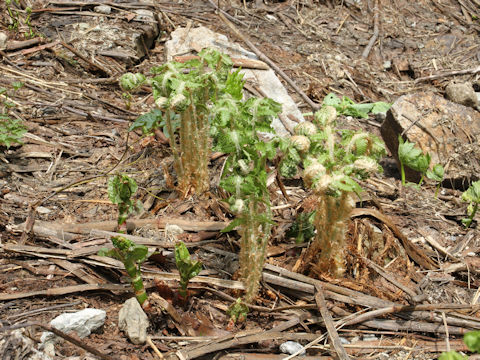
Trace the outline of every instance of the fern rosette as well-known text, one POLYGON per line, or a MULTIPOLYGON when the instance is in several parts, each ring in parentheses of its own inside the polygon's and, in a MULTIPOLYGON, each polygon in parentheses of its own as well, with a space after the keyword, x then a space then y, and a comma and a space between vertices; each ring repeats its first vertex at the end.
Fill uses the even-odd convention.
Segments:
POLYGON ((292 169, 298 165, 303 165, 303 176, 304 184, 313 191, 316 202, 316 213, 313 221, 316 231, 314 239, 304 254, 303 267, 299 270, 317 273, 328 273, 333 276, 338 277, 342 276, 346 269, 344 254, 346 232, 349 216, 355 205, 353 194, 360 194, 361 188, 356 179, 363 179, 382 169, 378 164, 379 158, 386 152, 379 138, 366 132, 356 132, 348 130, 340 130, 336 128, 336 108, 329 106, 325 106, 314 115, 314 123, 308 122, 302 122, 295 127, 295 135, 290 138, 293 150, 280 146, 284 156, 280 164, 280 173, 284 176, 296 174, 292 169))

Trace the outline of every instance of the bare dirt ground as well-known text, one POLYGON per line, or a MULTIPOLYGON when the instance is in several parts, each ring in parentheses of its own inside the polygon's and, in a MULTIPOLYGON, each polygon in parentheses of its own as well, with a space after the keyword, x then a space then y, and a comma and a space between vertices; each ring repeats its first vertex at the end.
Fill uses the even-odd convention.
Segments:
MULTIPOLYGON (((277 346, 290 339, 305 345, 314 341, 306 352, 312 359, 335 358, 337 349, 329 343, 324 319, 319 310, 313 279, 290 272, 306 245, 299 245, 285 234, 309 197, 299 181, 286 184, 291 196, 287 202, 274 182, 271 187, 276 225, 269 245, 263 287, 246 322, 227 329, 226 309, 239 294, 234 273, 238 248, 236 233, 222 234, 218 231, 232 217, 221 198, 212 195, 209 200, 179 199, 171 185, 174 179, 169 148, 160 134, 146 139, 127 131, 130 122, 151 109, 153 101, 148 87, 135 94, 128 109, 117 79, 126 71, 148 73, 151 67, 164 63, 164 43, 175 28, 203 25, 248 48, 215 13, 216 4, 228 14, 238 29, 297 84, 317 104, 331 91, 359 102, 394 101, 402 95, 428 90, 442 95, 448 81, 470 81, 479 92, 480 30, 480 3, 476 0, 389 1, 381 0, 250 2, 112 2, 110 15, 93 11, 101 2, 21 0, 21 8, 32 7, 31 26, 37 35, 27 41, 26 11, 20 11, 19 30, 7 28, 12 21, 2 1, 0 30, 8 36, 0 67, 0 85, 9 91, 10 115, 23 121, 28 129, 23 146, 0 147, 0 317, 3 328, 30 321, 46 324, 59 314, 89 307, 106 310, 106 325, 76 345, 64 341, 57 348, 57 358, 88 355, 84 345, 92 346, 110 359, 159 359, 151 344, 133 345, 117 327, 118 312, 125 300, 132 296, 123 268, 96 253, 110 240, 107 231, 114 231, 117 211, 107 198, 107 177, 114 172, 126 172, 140 184, 136 198, 144 203, 144 213, 133 220, 133 234, 163 245, 164 257, 148 260, 143 269, 150 292, 164 291, 168 286, 155 287, 155 281, 177 288, 170 274, 178 274, 166 241, 175 236, 165 231, 165 224, 176 224, 188 231, 179 236, 205 265, 199 279, 192 282, 193 295, 187 307, 174 306, 180 321, 159 308, 151 317, 150 338, 164 357, 192 359, 282 359, 277 346), (75 23, 100 24, 106 19, 116 22, 119 47, 128 42, 120 33, 148 24, 133 20, 132 11, 140 9, 154 11, 160 29, 152 44, 144 43, 144 55, 133 61, 119 55, 76 50, 95 28, 87 29, 83 38, 75 37, 75 23), (25 85, 13 93, 12 83, 19 81, 25 85), (464 69, 466 74, 450 74, 464 69)), ((464 332, 480 328, 477 300, 480 238, 477 222, 468 230, 460 224, 467 211, 459 190, 445 188, 434 200, 434 184, 423 185, 421 190, 401 187, 395 163, 389 156, 382 161, 386 172, 362 184, 367 194, 352 216, 349 233, 348 272, 343 280, 321 277, 327 310, 336 324, 345 350, 352 359, 433 359, 446 349, 467 350, 460 339, 464 332)), ((363 119, 342 118, 346 126, 378 133, 382 118, 363 119)), ((300 95, 286 85, 303 112, 312 111, 300 95)), ((29 352, 14 357, 15 345, 9 346, 2 358, 31 358, 29 352)), ((29 335, 37 342, 41 329, 37 326, 28 326, 29 335)), ((212 160, 212 176, 218 175, 222 157, 212 160)), ((92 42, 93 49, 102 45, 92 42)))

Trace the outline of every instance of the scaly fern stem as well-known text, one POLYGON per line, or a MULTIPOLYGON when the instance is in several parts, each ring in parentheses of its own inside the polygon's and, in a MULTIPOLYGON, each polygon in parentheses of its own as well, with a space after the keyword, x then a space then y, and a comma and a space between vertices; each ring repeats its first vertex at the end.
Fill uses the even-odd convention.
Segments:
POLYGON ((174 167, 178 177, 180 179, 184 177, 184 171, 182 162, 180 156, 178 147, 175 140, 174 131, 171 121, 170 111, 166 110, 166 121, 167 129, 169 133, 169 143, 174 159, 174 167))
POLYGON ((180 140, 180 153, 179 160, 181 163, 182 175, 178 180, 180 193, 187 194, 192 190, 197 194, 205 192, 209 188, 208 165, 208 161, 209 127, 208 118, 204 112, 198 110, 195 104, 193 95, 190 91, 190 105, 181 115, 180 140))
POLYGON ((260 206, 264 212, 266 212, 269 219, 271 218, 270 207, 261 203, 255 199, 251 199, 249 206, 242 214, 245 218, 245 222, 242 226, 240 232, 241 237, 240 266, 241 277, 246 289, 244 299, 247 303, 252 302, 258 292, 259 284, 261 279, 262 271, 265 260, 266 248, 270 234, 271 228, 270 222, 265 222, 260 220, 259 213, 260 206))
POLYGON ((335 277, 341 277, 345 271, 345 240, 349 217, 355 203, 351 193, 347 192, 342 192, 340 197, 335 197, 324 194, 319 194, 317 201, 317 212, 314 220, 314 224, 316 229, 316 235, 314 240, 308 249, 304 258, 306 263, 305 266, 310 269, 310 272, 327 273, 335 277))

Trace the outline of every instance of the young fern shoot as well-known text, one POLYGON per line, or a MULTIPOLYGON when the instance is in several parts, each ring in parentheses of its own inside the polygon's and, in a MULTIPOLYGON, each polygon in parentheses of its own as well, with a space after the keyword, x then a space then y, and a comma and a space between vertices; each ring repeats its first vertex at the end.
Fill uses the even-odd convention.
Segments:
POLYGON ((462 223, 468 228, 472 223, 475 215, 478 209, 480 202, 480 180, 472 183, 470 187, 462 194, 462 200, 470 203, 468 208, 469 218, 462 219, 462 223))
POLYGON ((218 99, 223 96, 226 81, 233 63, 229 57, 213 50, 206 49, 199 53, 199 59, 192 60, 185 63, 171 62, 159 67, 153 68, 152 71, 155 75, 151 81, 156 106, 163 114, 168 132, 170 145, 174 159, 174 166, 178 179, 178 191, 185 195, 193 193, 200 195, 209 189, 209 181, 208 164, 211 145, 210 136, 210 123, 211 119, 210 110, 218 99), (179 128, 179 139, 178 144, 173 133, 179 128))
POLYGON ((406 184, 405 169, 405 165, 415 171, 419 172, 422 175, 418 184, 420 186, 422 183, 425 175, 430 166, 431 158, 429 153, 423 154, 422 150, 416 148, 414 143, 409 142, 408 140, 404 141, 402 136, 400 134, 398 138, 399 144, 398 151, 398 155, 401 167, 401 173, 402 185, 405 186, 406 184))
POLYGON ((342 131, 336 129, 336 109, 328 105, 315 114, 315 124, 308 122, 300 123, 295 129, 296 135, 286 142, 279 144, 285 155, 280 166, 280 172, 285 176, 293 176, 298 171, 297 164, 302 162, 304 167, 303 178, 305 185, 313 190, 316 201, 316 214, 313 222, 316 229, 315 237, 304 254, 301 271, 315 273, 326 273, 335 277, 341 277, 346 271, 345 257, 346 235, 350 213, 355 206, 354 195, 359 195, 361 188, 354 178, 367 178, 371 173, 382 170, 378 164, 378 160, 385 152, 383 144, 376 136, 364 132, 342 131))
POLYGON ((267 185, 267 159, 272 159, 276 153, 275 145, 271 143, 265 143, 259 140, 258 131, 272 132, 271 122, 281 109, 279 104, 268 98, 251 98, 245 101, 242 98, 243 81, 240 72, 233 72, 228 77, 225 89, 226 95, 217 101, 216 105, 212 110, 214 117, 212 124, 212 133, 215 140, 215 149, 229 154, 224 169, 220 186, 230 194, 227 201, 236 217, 224 232, 232 230, 237 227, 240 235, 240 276, 246 288, 244 298, 244 302, 251 302, 257 294, 263 266, 265 259, 266 247, 270 236, 272 221, 272 216, 270 208, 270 197, 267 185))
MULTIPOLYGON (((144 287, 141 271, 141 264, 148 259, 148 248, 143 245, 138 245, 125 237, 120 235, 111 238, 113 249, 101 249, 98 255, 111 257, 122 262, 129 277, 138 302, 145 309, 149 307, 148 296, 144 287)), ((126 220, 129 214, 141 208, 141 202, 134 203, 131 198, 136 191, 138 187, 135 180, 126 175, 115 175, 108 180, 108 195, 111 201, 118 206, 118 218, 119 232, 124 233, 126 230, 126 220)))

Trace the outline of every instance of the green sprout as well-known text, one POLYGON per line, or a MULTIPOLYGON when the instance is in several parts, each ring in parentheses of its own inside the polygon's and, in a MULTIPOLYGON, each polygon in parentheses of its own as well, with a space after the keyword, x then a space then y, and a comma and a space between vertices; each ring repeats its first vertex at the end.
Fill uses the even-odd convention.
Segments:
MULTIPOLYGON (((11 7, 13 1, 11 0, 5 0, 8 15, 10 18, 10 23, 8 27, 9 30, 13 30, 17 32, 20 27, 22 19, 21 19, 19 11, 16 10, 11 7)), ((25 11, 27 15, 23 22, 28 28, 28 31, 24 33, 25 38, 33 38, 37 35, 32 26, 31 21, 32 8, 26 6, 25 11)), ((13 0, 16 5, 20 5, 19 4, 18 0, 13 0)))
POLYGON ((241 298, 237 298, 237 299, 234 303, 230 305, 227 311, 227 315, 229 315, 232 323, 243 322, 246 318, 249 311, 249 309, 247 305, 243 302, 241 298))
POLYGON ((401 167, 401 173, 402 185, 405 186, 406 185, 405 176, 405 171, 404 167, 406 166, 417 172, 421 173, 421 178, 418 185, 422 184, 424 177, 426 173, 429 168, 431 159, 429 153, 423 154, 422 150, 416 148, 414 143, 409 142, 407 139, 405 142, 400 134, 398 138, 399 142, 398 151, 398 155, 401 167))
POLYGON ((462 219, 462 223, 468 228, 471 224, 480 204, 480 179, 479 181, 473 182, 470 186, 462 195, 462 200, 470 203, 468 208, 469 218, 462 219))
POLYGON ((132 96, 131 94, 138 90, 146 81, 146 77, 140 73, 125 73, 120 77, 119 82, 120 86, 124 92, 123 91, 122 96, 125 100, 125 105, 128 111, 131 106, 132 96))
POLYGON ((204 49, 199 54, 199 58, 185 63, 169 62, 161 66, 152 68, 153 78, 149 79, 155 101, 156 109, 138 118, 131 126, 129 130, 141 129, 145 135, 162 126, 169 140, 178 181, 177 190, 184 196, 191 194, 202 195, 210 188, 210 180, 208 171, 209 155, 212 149, 228 155, 221 178, 220 185, 227 194, 226 201, 236 218, 232 222, 224 231, 230 231, 237 227, 241 238, 240 261, 241 277, 246 289, 244 300, 249 303, 257 293, 266 254, 266 248, 271 231, 272 219, 270 208, 270 197, 267 185, 268 168, 267 161, 272 159, 277 154, 274 142, 265 143, 259 139, 259 132, 273 132, 271 122, 281 110, 281 105, 268 98, 259 99, 254 97, 245 99, 243 92, 244 80, 240 70, 232 71, 233 63, 229 56, 210 49, 204 49))
POLYGON ((340 99, 340 98, 333 93, 329 93, 323 100, 323 106, 331 106, 336 109, 336 110, 339 115, 343 115, 361 118, 368 118, 369 113, 375 114, 387 112, 391 105, 391 104, 383 102, 368 103, 360 104, 355 103, 354 101, 345 96, 340 99))
POLYGON ((23 136, 27 131, 26 127, 22 123, 20 120, 15 119, 11 119, 8 115, 0 114, 0 145, 6 146, 7 150, 13 143, 24 144, 21 140, 23 136))
POLYGON ((271 232, 272 220, 269 191, 267 185, 268 171, 267 160, 272 160, 276 154, 276 145, 274 141, 266 143, 259 139, 258 131, 272 132, 271 122, 281 109, 281 105, 270 99, 250 98, 244 102, 241 97, 241 91, 243 83, 237 73, 233 73, 230 83, 230 97, 226 97, 213 109, 215 116, 214 125, 211 130, 215 135, 215 149, 229 154, 223 172, 220 185, 229 195, 227 201, 235 218, 228 227, 221 231, 227 232, 236 228, 240 236, 240 275, 245 287, 245 294, 243 300, 248 303, 252 302, 258 291, 259 285, 266 256, 266 249, 271 232))
POLYGON ((116 175, 108 179, 108 195, 111 202, 118 205, 118 225, 120 226, 124 224, 127 218, 130 214, 134 212, 138 212, 141 208, 142 204, 138 200, 136 204, 131 200, 131 196, 136 192, 138 187, 135 180, 126 175, 116 175))
MULTIPOLYGON (((15 104, 9 101, 9 96, 7 88, 0 88, 0 92, 1 104, 2 108, 0 114, 0 145, 4 146, 8 149, 14 143, 23 144, 22 139, 23 135, 28 131, 21 121, 17 119, 12 119, 10 115, 10 110, 15 107, 15 104)), ((13 82, 12 86, 15 92, 24 85, 20 82, 13 82)))
MULTIPOLYGON (((464 336, 463 340, 466 345, 469 349, 471 351, 475 353, 480 353, 480 331, 475 331, 467 332, 464 336)), ((464 356, 455 351, 450 351, 448 352, 443 352, 440 356, 438 360, 466 360, 469 358, 466 356, 464 356)))
POLYGON ((28 28, 28 32, 25 32, 25 37, 28 38, 33 38, 37 35, 33 29, 33 27, 30 22, 32 11, 31 7, 27 7, 25 10, 27 14, 27 16, 24 21, 28 28))
POLYGON ((432 170, 427 170, 426 175, 428 178, 432 180, 437 182, 437 184, 434 197, 437 198, 441 184, 444 178, 444 168, 441 164, 437 164, 435 165, 434 165, 432 170))
POLYGON ((192 260, 189 252, 187 248, 183 242, 180 242, 175 245, 175 259, 177 268, 180 274, 180 288, 179 292, 180 296, 184 299, 188 299, 188 294, 187 290, 188 284, 191 279, 199 274, 202 268, 202 264, 200 261, 192 260))
POLYGON ((126 271, 131 280, 132 286, 134 290, 136 298, 140 305, 145 308, 148 304, 148 296, 145 290, 142 278, 141 269, 141 264, 148 259, 148 248, 143 245, 137 245, 132 241, 122 236, 111 237, 111 240, 114 247, 112 250, 102 249, 99 251, 98 255, 111 257, 120 261, 123 263, 126 271))
POLYGON ((296 219, 287 233, 287 236, 294 237, 297 244, 301 244, 305 242, 309 242, 315 235, 315 228, 314 224, 315 214, 315 210, 310 212, 305 212, 298 214, 296 219))
MULTIPOLYGON (((18 30, 20 24, 19 17, 19 13, 18 11, 11 8, 12 0, 5 0, 6 8, 7 8, 7 12, 10 18, 10 23, 8 27, 9 30, 19 31, 18 30)), ((18 0, 14 0, 15 3, 18 4, 18 0)))
MULTIPOLYGON (((143 245, 138 245, 123 236, 116 236, 111 238, 112 243, 114 248, 110 250, 101 249, 98 255, 111 257, 122 262, 131 281, 137 300, 143 308, 147 308, 149 304, 147 300, 148 296, 144 288, 141 271, 141 265, 149 256, 147 247, 143 245)), ((111 201, 118 206, 118 223, 121 228, 126 228, 125 223, 129 214, 141 208, 141 203, 134 204, 131 199, 138 187, 135 180, 126 175, 119 175, 117 174, 109 179, 108 184, 108 195, 111 201)), ((122 229, 118 231, 124 232, 122 229)))

